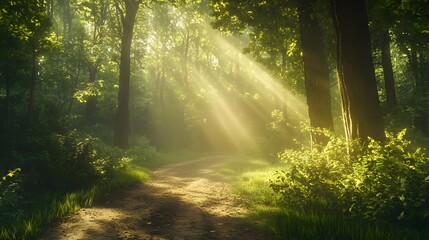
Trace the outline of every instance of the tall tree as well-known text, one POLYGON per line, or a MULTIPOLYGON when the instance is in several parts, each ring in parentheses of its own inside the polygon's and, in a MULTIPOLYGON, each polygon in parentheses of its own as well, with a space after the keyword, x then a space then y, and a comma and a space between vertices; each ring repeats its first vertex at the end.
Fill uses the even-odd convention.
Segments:
POLYGON ((408 66, 412 76, 413 96, 410 107, 414 109, 414 124, 415 128, 424 133, 429 135, 429 106, 428 102, 429 80, 427 55, 429 50, 429 32, 428 28, 429 22, 429 9, 425 1, 411 1, 399 3, 396 10, 398 22, 396 21, 393 31, 396 38, 396 43, 407 57, 408 62, 408 66))
POLYGON ((386 100, 389 111, 396 109, 397 105, 396 90, 392 64, 391 55, 391 50, 390 46, 391 40, 390 34, 388 29, 384 29, 382 32, 381 41, 381 54, 383 70, 383 73, 385 85, 386 100))
POLYGON ((384 125, 377 89, 374 67, 372 57, 371 44, 368 25, 368 20, 365 2, 361 0, 352 1, 332 0, 332 9, 334 25, 336 36, 337 60, 337 68, 340 91, 342 102, 342 106, 346 137, 348 139, 363 139, 365 142, 368 136, 376 140, 382 140, 385 138, 384 131, 384 125))
MULTIPOLYGON (((314 6, 316 2, 315 0, 298 0, 298 11, 300 27, 301 45, 303 51, 304 73, 305 84, 309 117, 311 126, 333 130, 333 123, 330 92, 329 70, 324 51, 322 34, 319 23, 315 17, 314 6)), ((313 134, 313 141, 320 142, 324 136, 313 134)))
POLYGON ((139 6, 142 2, 142 0, 125 0, 122 5, 116 0, 116 8, 119 14, 122 28, 121 43, 121 53, 120 60, 119 81, 118 104, 115 121, 114 136, 114 145, 124 149, 129 147, 128 139, 130 127, 129 99, 130 85, 131 58, 130 59, 134 25, 139 6))
POLYGON ((370 30, 372 41, 375 47, 381 51, 381 64, 383 71, 385 96, 386 98, 386 111, 392 113, 396 112, 397 106, 397 101, 395 81, 392 63, 391 50, 391 30, 396 19, 395 18, 394 13, 398 3, 394 1, 378 0, 367 2, 368 14, 370 23, 370 30))
POLYGON ((0 16, 1 25, 6 26, 7 30, 13 37, 22 41, 27 45, 30 50, 31 62, 31 73, 29 77, 28 102, 25 120, 25 124, 28 125, 32 122, 35 110, 35 99, 36 85, 38 81, 38 77, 39 57, 43 50, 49 46, 51 42, 49 38, 49 29, 51 24, 47 14, 46 4, 44 0, 33 1, 29 2, 20 0, 18 1, 3 1, 1 7, 2 14, 0 16))

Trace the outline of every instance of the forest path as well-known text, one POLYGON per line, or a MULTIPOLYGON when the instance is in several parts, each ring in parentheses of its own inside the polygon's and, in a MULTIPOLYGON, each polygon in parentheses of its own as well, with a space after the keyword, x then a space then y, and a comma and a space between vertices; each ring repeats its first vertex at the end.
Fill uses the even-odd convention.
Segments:
POLYGON ((198 240, 221 239, 266 240, 274 238, 268 233, 263 231, 254 223, 246 222, 243 218, 248 211, 241 203, 242 201, 239 197, 231 192, 229 183, 232 177, 222 173, 218 170, 235 158, 227 156, 218 156, 216 157, 207 157, 164 166, 153 172, 153 177, 148 181, 125 190, 111 196, 90 208, 83 208, 76 214, 61 220, 46 231, 45 235, 39 238, 40 240, 55 239, 65 239, 69 240, 86 239, 96 240, 103 239, 172 239, 176 240, 183 239, 198 240))

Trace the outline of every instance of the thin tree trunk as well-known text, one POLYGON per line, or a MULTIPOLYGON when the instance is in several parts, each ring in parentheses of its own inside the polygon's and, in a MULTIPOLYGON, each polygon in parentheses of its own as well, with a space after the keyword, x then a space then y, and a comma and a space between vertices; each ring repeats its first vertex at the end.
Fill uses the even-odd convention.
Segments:
POLYGON ((137 10, 138 11, 139 4, 143 1, 127 0, 125 2, 125 14, 117 4, 117 8, 121 15, 122 28, 121 45, 121 52, 120 63, 119 80, 118 105, 115 122, 114 141, 115 146, 125 149, 129 147, 128 137, 130 130, 129 96, 130 89, 130 77, 131 63, 130 58, 132 41, 133 31, 137 10))
MULTIPOLYGON (((315 0, 299 0, 298 9, 301 38, 301 42, 303 53, 304 71, 304 75, 307 99, 309 117, 311 127, 318 128, 325 128, 334 131, 333 123, 330 94, 329 71, 323 49, 323 42, 321 30, 318 22, 313 15, 314 14, 313 7, 315 0)), ((318 134, 312 134, 312 141, 318 142, 322 142, 326 141, 326 137, 318 134)))
POLYGON ((37 49, 37 45, 34 41, 32 44, 32 65, 31 82, 29 92, 29 99, 27 113, 25 123, 26 126, 29 126, 31 124, 34 117, 34 111, 35 95, 35 91, 38 75, 38 70, 37 49))
POLYGON ((45 3, 47 4, 46 6, 47 14, 49 18, 49 19, 53 19, 54 15, 54 2, 53 0, 49 0, 45 3))
POLYGON ((426 58, 425 52, 421 49, 419 54, 420 70, 421 82, 422 86, 421 90, 422 102, 422 106, 420 114, 421 127, 420 130, 427 136, 429 135, 428 116, 429 107, 428 100, 429 85, 428 64, 426 58))
POLYGON ((164 95, 165 81, 165 77, 164 68, 162 68, 161 71, 159 91, 159 102, 160 110, 163 117, 164 115, 164 95))
POLYGON ((333 19, 336 36, 337 58, 337 68, 342 104, 343 116, 347 140, 356 139, 360 139, 366 141, 368 137, 378 140, 385 140, 384 125, 376 84, 375 72, 373 64, 370 36, 368 26, 368 19, 364 0, 347 1, 339 0, 332 0, 333 19))
POLYGON ((417 46, 413 45, 411 49, 410 54, 408 54, 409 58, 410 67, 412 71, 414 80, 414 105, 416 109, 416 116, 414 120, 414 126, 422 132, 427 134, 428 132, 426 106, 425 96, 427 95, 427 84, 425 84, 423 70, 424 57, 421 51, 417 51, 417 46))
POLYGON ((188 86, 189 75, 188 70, 188 58, 189 52, 190 36, 188 32, 187 31, 183 44, 183 48, 181 64, 182 74, 182 83, 185 87, 188 86))
POLYGON ((11 93, 10 78, 9 74, 5 77, 7 77, 6 82, 6 113, 5 124, 6 128, 10 128, 11 124, 11 93))
POLYGON ((80 68, 81 68, 80 64, 78 64, 76 76, 75 77, 72 84, 72 90, 71 92, 69 105, 67 111, 67 115, 71 115, 70 114, 72 110, 72 106, 74 101, 74 97, 76 90, 80 75, 80 68))
MULTIPOLYGON (((96 109, 96 103, 97 101, 96 96, 89 95, 86 104, 86 108, 85 115, 87 122, 92 123, 94 122, 94 120, 96 109)), ((88 83, 89 85, 93 85, 95 82, 96 78, 97 70, 95 66, 91 66, 89 69, 89 78, 88 83)))
POLYGON ((390 38, 389 32, 387 29, 383 31, 382 36, 382 47, 381 45, 382 60, 383 72, 385 85, 385 89, 387 105, 389 111, 393 111, 396 109, 397 105, 396 91, 394 78, 391 59, 390 44, 391 39, 390 38))

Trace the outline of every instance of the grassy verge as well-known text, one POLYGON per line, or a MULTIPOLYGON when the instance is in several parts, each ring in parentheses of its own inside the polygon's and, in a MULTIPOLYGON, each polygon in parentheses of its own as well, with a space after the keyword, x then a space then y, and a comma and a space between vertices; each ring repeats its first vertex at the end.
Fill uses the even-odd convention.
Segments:
POLYGON ((360 220, 352 219, 339 214, 335 214, 320 210, 289 210, 283 209, 269 213, 269 221, 267 225, 272 229, 277 239, 301 239, 305 240, 310 239, 319 239, 323 240, 334 239, 363 240, 382 240, 386 239, 393 240, 403 240, 407 239, 412 240, 427 239, 416 231, 379 224, 370 223, 360 220))
POLYGON ((277 239, 283 239, 287 240, 298 239, 302 240, 311 239, 338 239, 357 240, 390 239, 394 240, 398 239, 427 239, 427 236, 422 233, 409 229, 402 228, 395 226, 371 223, 361 220, 352 219, 341 214, 336 214, 325 211, 323 209, 309 210, 285 209, 278 204, 278 197, 273 193, 269 187, 269 181, 273 176, 274 172, 285 167, 284 165, 270 163, 262 158, 241 158, 241 160, 234 161, 225 168, 219 170, 232 175, 236 174, 232 185, 235 192, 242 196, 245 201, 244 203, 251 209, 251 213, 248 217, 254 221, 262 222, 267 228, 272 230, 277 239))
POLYGON ((96 184, 89 188, 80 191, 63 194, 53 194, 49 193, 38 196, 35 196, 30 209, 26 210, 22 216, 1 224, 0 231, 0 239, 25 239, 34 238, 45 227, 52 221, 76 212, 81 208, 90 206, 97 200, 109 193, 120 189, 124 186, 143 181, 150 177, 145 171, 138 167, 133 166, 119 171, 110 179, 96 184))

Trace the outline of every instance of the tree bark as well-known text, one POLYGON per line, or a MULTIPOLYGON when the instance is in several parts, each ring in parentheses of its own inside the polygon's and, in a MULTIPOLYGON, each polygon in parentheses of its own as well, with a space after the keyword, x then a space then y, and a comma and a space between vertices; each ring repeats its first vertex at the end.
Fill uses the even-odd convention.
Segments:
MULTIPOLYGON (((322 34, 319 24, 316 18, 311 16, 314 14, 313 6, 314 7, 315 0, 299 0, 298 9, 300 28, 301 42, 303 53, 304 71, 304 75, 308 109, 311 127, 316 128, 324 128, 334 131, 331 105, 329 75, 329 70, 324 53, 322 34)), ((327 141, 325 137, 318 134, 312 134, 312 141, 319 142, 327 141)))
POLYGON ((426 104, 425 97, 427 95, 427 91, 429 87, 427 83, 425 83, 425 78, 424 72, 422 67, 424 62, 424 57, 421 51, 417 51, 417 45, 412 45, 411 50, 407 52, 410 68, 413 75, 414 81, 414 106, 416 110, 416 115, 414 121, 414 126, 420 131, 427 134, 429 131, 427 124, 427 114, 425 104, 426 104))
POLYGON ((182 77, 182 83, 184 87, 188 86, 189 75, 188 70, 188 58, 189 52, 190 36, 189 32, 186 32, 185 37, 182 44, 183 51, 181 55, 182 55, 181 63, 182 77))
MULTIPOLYGON (((97 101, 96 96, 89 95, 86 104, 85 116, 88 123, 93 123, 96 110, 96 103, 97 101)), ((89 78, 88 83, 89 85, 93 85, 95 83, 97 71, 97 67, 93 66, 89 67, 89 78)))
POLYGON ((70 100, 67 111, 67 115, 71 115, 69 114, 71 113, 74 100, 74 97, 76 90, 80 75, 80 70, 81 66, 79 63, 77 67, 77 72, 72 84, 71 89, 72 87, 70 95, 70 100))
POLYGON ((142 1, 130 0, 125 0, 125 12, 123 12, 117 4, 117 8, 120 13, 122 26, 121 47, 120 67, 119 76, 118 104, 115 122, 114 137, 114 145, 120 148, 125 149, 129 147, 128 136, 129 136, 130 126, 129 100, 130 84, 130 66, 131 64, 130 59, 133 31, 136 16, 138 8, 142 1))
POLYGON ((34 117, 34 111, 35 95, 35 91, 38 75, 38 70, 37 49, 37 43, 34 41, 32 44, 32 69, 30 82, 29 96, 28 107, 25 121, 25 125, 28 126, 31 124, 34 117))
POLYGON ((391 41, 388 29, 387 29, 382 32, 381 52, 382 56, 382 63, 383 71, 385 86, 386 99, 388 110, 389 111, 393 111, 396 109, 397 105, 396 91, 394 78, 391 59, 390 45, 390 41, 391 41))
POLYGON ((332 9, 333 19, 336 36, 337 60, 337 69, 340 91, 342 102, 342 109, 345 128, 345 135, 348 140, 359 139, 366 141, 368 137, 378 140, 385 140, 384 125, 376 84, 375 72, 373 63, 367 13, 364 0, 349 1, 337 0, 332 0, 332 9))
POLYGON ((5 124, 6 128, 10 128, 11 124, 11 89, 10 76, 9 74, 5 77, 7 77, 6 82, 6 87, 5 85, 6 91, 6 113, 5 124))

